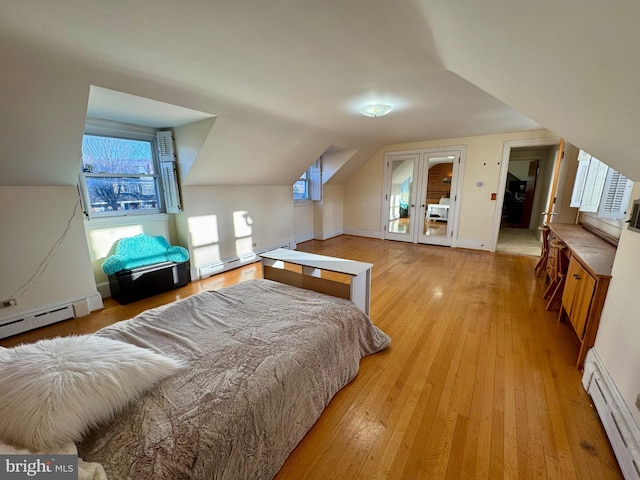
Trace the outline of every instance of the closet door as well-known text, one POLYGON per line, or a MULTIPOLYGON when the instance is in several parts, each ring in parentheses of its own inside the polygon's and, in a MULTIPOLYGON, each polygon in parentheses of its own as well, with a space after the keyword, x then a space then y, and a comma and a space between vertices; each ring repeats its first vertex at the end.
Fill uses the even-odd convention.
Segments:
POLYGON ((418 214, 420 218, 417 239, 418 243, 451 246, 456 218, 458 194, 457 190, 459 169, 461 154, 460 150, 445 150, 434 152, 427 152, 423 153, 420 164, 419 188, 418 193, 419 203, 418 214))
POLYGON ((420 154, 399 154, 388 154, 385 164, 385 178, 386 186, 383 217, 384 221, 384 239, 415 242, 416 230, 415 214, 416 206, 415 178, 419 167, 420 154))

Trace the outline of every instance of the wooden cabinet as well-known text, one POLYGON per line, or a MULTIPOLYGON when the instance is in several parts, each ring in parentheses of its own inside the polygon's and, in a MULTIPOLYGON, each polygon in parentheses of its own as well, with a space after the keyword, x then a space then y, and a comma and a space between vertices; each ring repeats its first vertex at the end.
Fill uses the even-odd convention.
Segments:
POLYGON ((551 223, 549 227, 552 234, 564 243, 568 250, 569 256, 569 265, 567 271, 559 316, 560 321, 568 318, 580 341, 580 348, 576 364, 578 368, 582 368, 587 352, 594 344, 604 303, 611 277, 611 272, 616 250, 614 246, 578 225, 557 224, 551 223))
POLYGON ((584 337, 586 324, 596 284, 596 281, 580 263, 575 258, 571 258, 569 264, 562 300, 562 307, 570 320, 578 337, 581 341, 584 337))

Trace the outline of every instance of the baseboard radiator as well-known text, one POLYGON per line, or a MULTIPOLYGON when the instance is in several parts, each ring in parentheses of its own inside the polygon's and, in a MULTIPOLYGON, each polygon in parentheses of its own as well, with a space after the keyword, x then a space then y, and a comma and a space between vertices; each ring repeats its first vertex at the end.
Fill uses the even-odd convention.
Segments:
POLYGON ((600 417, 625 479, 630 480, 640 480, 640 431, 631 414, 601 360, 593 348, 588 352, 585 362, 582 382, 585 389, 589 394, 600 417))
POLYGON ((73 304, 69 303, 33 313, 24 314, 14 318, 0 320, 0 338, 5 338, 23 332, 44 326, 64 320, 74 318, 74 311, 73 304))
POLYGON ((259 254, 273 249, 280 248, 295 250, 297 246, 297 242, 294 242, 277 246, 266 249, 257 250, 251 253, 238 257, 234 256, 220 261, 220 262, 199 267, 197 270, 197 276, 191 275, 192 279, 196 278, 203 279, 207 278, 215 274, 236 268, 247 264, 256 262, 260 260, 259 254))

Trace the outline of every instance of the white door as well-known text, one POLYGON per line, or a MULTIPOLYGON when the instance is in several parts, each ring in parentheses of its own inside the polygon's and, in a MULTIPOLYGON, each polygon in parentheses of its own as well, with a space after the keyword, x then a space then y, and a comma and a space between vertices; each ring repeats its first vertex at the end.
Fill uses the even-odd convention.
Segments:
POLYGON ((458 180, 463 154, 463 147, 453 147, 445 149, 433 149, 407 153, 389 153, 385 158, 385 194, 383 216, 385 239, 448 246, 452 245, 457 224, 456 217, 459 198, 458 180))
POLYGON ((416 196, 414 180, 419 167, 420 154, 391 154, 387 156, 385 168, 386 188, 383 216, 385 239, 415 242, 416 228, 414 219, 416 208, 416 196))
POLYGON ((444 150, 435 152, 426 152, 422 154, 420 165, 418 188, 418 199, 419 207, 416 214, 420 220, 415 222, 419 224, 417 243, 451 246, 455 227, 458 197, 458 175, 461 159, 461 150, 444 150))

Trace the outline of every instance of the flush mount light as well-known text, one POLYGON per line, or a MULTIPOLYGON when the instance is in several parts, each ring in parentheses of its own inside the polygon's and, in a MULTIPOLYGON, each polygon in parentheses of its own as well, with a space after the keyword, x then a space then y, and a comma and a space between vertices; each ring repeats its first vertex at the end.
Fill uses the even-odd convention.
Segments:
POLYGON ((390 105, 380 104, 370 104, 372 105, 367 105, 361 108, 360 107, 360 111, 363 115, 371 117, 378 117, 383 116, 389 113, 394 108, 390 105))

